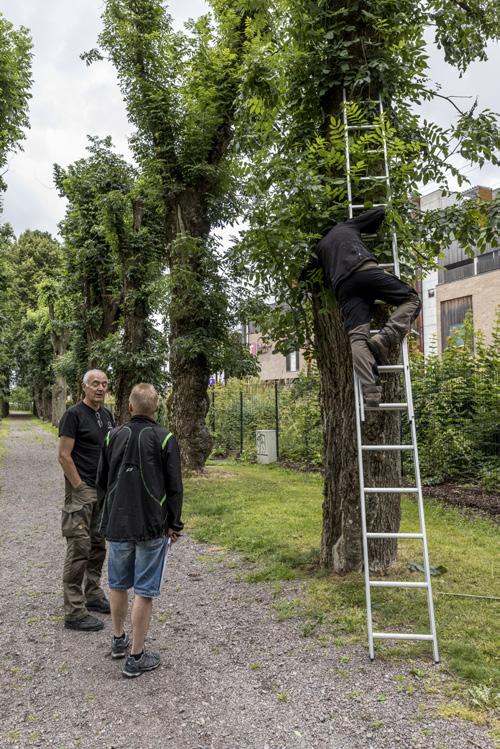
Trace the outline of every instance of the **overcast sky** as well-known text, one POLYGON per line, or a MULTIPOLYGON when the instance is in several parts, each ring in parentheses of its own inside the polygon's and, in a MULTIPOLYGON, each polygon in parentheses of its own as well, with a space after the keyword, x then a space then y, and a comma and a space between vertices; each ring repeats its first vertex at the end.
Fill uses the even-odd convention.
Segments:
MULTIPOLYGON (((109 134, 120 153, 131 158, 127 140, 131 133, 113 67, 104 61, 87 68, 78 55, 96 45, 104 0, 0 0, 0 12, 17 26, 22 24, 30 29, 34 45, 32 100, 30 106, 30 127, 23 145, 24 151, 10 156, 6 178, 8 189, 5 195, 2 222, 11 222, 17 235, 26 228, 37 228, 57 234, 57 225, 64 213, 65 203, 57 194, 52 182, 52 168, 54 161, 64 166, 85 155, 87 133, 103 137, 109 134)), ((498 85, 498 71, 500 67, 500 46, 490 45, 488 63, 475 63, 462 79, 442 61, 438 52, 433 51, 431 76, 443 84, 444 93, 478 96, 480 106, 500 112, 500 89, 498 85)), ((202 0, 173 0, 168 6, 177 26, 207 10, 207 4, 202 0)), ((469 165, 460 163, 472 183, 500 187, 500 170, 488 167, 471 171, 469 165)), ((444 102, 438 102, 427 115, 446 125, 454 114, 451 107, 444 102)))

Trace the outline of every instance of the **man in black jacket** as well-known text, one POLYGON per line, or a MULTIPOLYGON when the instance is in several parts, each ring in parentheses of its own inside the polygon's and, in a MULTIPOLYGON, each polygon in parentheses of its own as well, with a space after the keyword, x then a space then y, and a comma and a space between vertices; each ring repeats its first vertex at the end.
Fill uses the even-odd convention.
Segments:
POLYGON ((376 407, 381 403, 382 390, 377 365, 386 363, 390 347, 401 342, 408 332, 421 307, 421 303, 416 291, 396 277, 380 268, 376 259, 363 242, 361 234, 375 234, 385 217, 385 208, 376 206, 354 218, 332 226, 317 244, 314 256, 302 271, 299 280, 307 284, 318 280, 318 273, 333 290, 341 308, 345 329, 350 339, 354 368, 361 381, 365 403, 369 407, 376 407), (374 312, 376 298, 397 307, 382 329, 370 338, 370 322, 374 312))
POLYGON ((183 492, 179 448, 173 435, 165 428, 157 424, 153 417, 158 409, 158 396, 152 384, 140 383, 131 390, 129 408, 132 418, 127 424, 112 430, 108 435, 103 446, 97 476, 97 486, 105 493, 100 524, 101 531, 108 542, 108 572, 113 630, 112 658, 124 658, 130 641, 123 628, 128 608, 128 589, 133 587, 135 595, 132 611, 132 647, 122 672, 126 677, 135 677, 160 666, 160 654, 144 651, 144 642, 152 613, 152 601, 160 592, 169 544, 177 540, 183 527, 181 516, 183 492))

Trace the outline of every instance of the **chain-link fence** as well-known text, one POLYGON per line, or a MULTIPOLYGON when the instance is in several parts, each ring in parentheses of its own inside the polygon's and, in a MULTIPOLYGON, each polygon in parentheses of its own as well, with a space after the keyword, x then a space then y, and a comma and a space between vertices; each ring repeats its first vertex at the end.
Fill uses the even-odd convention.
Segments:
POLYGON ((256 455, 256 430, 276 430, 278 458, 282 461, 291 461, 312 466, 321 466, 322 439, 319 406, 319 392, 317 380, 301 377, 289 385, 273 383, 229 381, 226 385, 217 385, 211 388, 208 424, 213 434, 215 455, 237 454, 249 459, 254 459, 256 455))
MULTIPOLYGON (((490 491, 500 491, 500 380, 498 368, 473 367, 456 369, 433 361, 425 365, 422 360, 413 365, 412 381, 422 478, 428 484, 451 482, 476 485, 490 491)), ((239 455, 248 459, 256 458, 256 431, 262 429, 276 429, 278 459, 317 468, 322 466, 322 434, 319 403, 319 384, 317 376, 301 376, 289 384, 250 382, 233 380, 211 388, 208 422, 214 438, 214 455, 239 455)), ((407 418, 401 416, 402 441, 410 441, 407 418)), ((405 459, 404 473, 411 477, 413 468, 409 459, 405 459)))

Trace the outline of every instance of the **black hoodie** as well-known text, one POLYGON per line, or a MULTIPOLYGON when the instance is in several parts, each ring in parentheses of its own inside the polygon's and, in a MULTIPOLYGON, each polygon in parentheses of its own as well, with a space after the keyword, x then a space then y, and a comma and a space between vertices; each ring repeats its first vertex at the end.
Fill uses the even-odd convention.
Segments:
POLYGON ((134 416, 127 424, 113 429, 107 435, 103 446, 97 474, 96 485, 105 494, 100 523, 100 531, 108 541, 144 541, 158 538, 165 534, 168 528, 178 531, 182 530, 181 514, 183 493, 179 449, 174 436, 148 416, 134 416))
POLYGON ((362 241, 361 234, 374 234, 380 226, 385 216, 385 207, 376 207, 366 211, 355 218, 334 225, 316 245, 315 252, 309 263, 305 266, 298 279, 302 282, 310 281, 311 275, 315 270, 322 269, 325 280, 336 292, 339 285, 357 269, 367 261, 378 262, 362 241))

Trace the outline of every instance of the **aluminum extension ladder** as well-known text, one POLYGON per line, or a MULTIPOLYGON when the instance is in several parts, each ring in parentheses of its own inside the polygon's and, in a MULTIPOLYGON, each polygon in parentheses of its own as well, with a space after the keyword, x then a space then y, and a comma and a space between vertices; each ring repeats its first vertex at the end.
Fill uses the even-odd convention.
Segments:
MULTIPOLYGON (((411 445, 363 445, 363 424, 365 420, 365 411, 360 380, 354 372, 355 408, 359 476, 363 555, 369 653, 370 659, 374 660, 374 640, 423 640, 432 642, 434 662, 439 663, 439 654, 435 622, 429 561, 418 453, 407 340, 406 337, 401 346, 403 363, 377 367, 380 373, 403 374, 406 401, 402 403, 383 403, 377 408, 407 411, 411 434, 411 445), (430 634, 373 632, 371 594, 372 588, 426 588, 430 634), (391 581, 370 580, 368 538, 421 539, 423 547, 424 571, 425 582, 391 581), (420 532, 414 533, 367 532, 366 513, 366 502, 370 495, 381 493, 389 494, 412 493, 417 495, 420 532), (415 487, 365 487, 363 457, 366 451, 412 451, 415 471, 415 487)), ((346 176, 349 218, 353 217, 353 210, 365 208, 364 204, 353 204, 352 193, 349 137, 352 130, 376 130, 377 124, 349 124, 348 102, 344 88, 343 97, 343 114, 345 138, 346 176)), ((385 174, 380 176, 366 176, 359 179, 385 184, 387 200, 391 190, 387 141, 384 123, 384 111, 382 97, 372 103, 377 106, 380 117, 385 174)), ((394 230, 391 235, 393 263, 381 265, 400 277, 400 268, 397 237, 394 230)), ((373 206, 386 206, 384 202, 373 206)))

